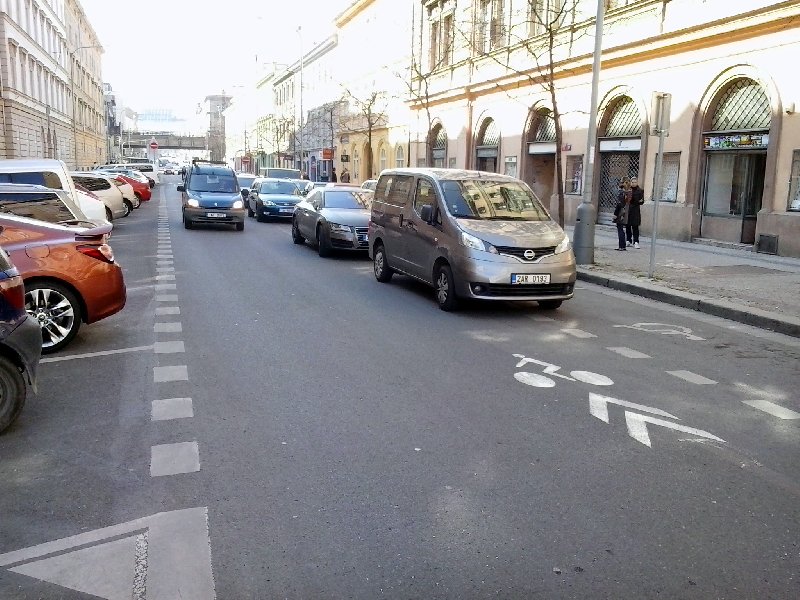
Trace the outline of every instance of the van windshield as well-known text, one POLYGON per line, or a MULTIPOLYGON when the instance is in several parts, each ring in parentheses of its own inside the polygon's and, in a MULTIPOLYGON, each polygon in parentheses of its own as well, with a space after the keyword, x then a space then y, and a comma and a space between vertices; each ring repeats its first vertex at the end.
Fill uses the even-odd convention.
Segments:
POLYGON ((494 220, 549 221, 550 217, 536 196, 522 184, 510 181, 474 180, 446 180, 441 183, 447 211, 455 218, 494 220))

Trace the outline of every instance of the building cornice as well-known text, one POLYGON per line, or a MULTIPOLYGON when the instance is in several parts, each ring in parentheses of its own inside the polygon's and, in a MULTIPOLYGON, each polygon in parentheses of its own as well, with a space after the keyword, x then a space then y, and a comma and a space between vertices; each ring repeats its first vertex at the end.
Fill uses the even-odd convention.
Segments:
POLYGON ((357 16, 374 3, 375 0, 355 0, 354 2, 338 15, 334 18, 334 22, 337 27, 343 27, 353 20, 357 16))

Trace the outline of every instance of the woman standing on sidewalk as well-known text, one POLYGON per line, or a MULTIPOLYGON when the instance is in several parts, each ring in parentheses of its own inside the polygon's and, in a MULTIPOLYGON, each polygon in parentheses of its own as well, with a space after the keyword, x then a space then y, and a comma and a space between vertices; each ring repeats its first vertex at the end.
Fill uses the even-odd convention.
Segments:
POLYGON ((626 233, 625 229, 628 223, 630 202, 631 202, 631 182, 626 176, 621 182, 614 213, 613 221, 617 226, 619 246, 616 250, 621 251, 626 251, 626 233))
POLYGON ((638 185, 638 179, 634 176, 630 181, 630 197, 626 230, 627 241, 629 245, 633 245, 634 248, 639 249, 639 227, 641 223, 641 216, 640 207, 644 202, 644 195, 643 191, 638 185))

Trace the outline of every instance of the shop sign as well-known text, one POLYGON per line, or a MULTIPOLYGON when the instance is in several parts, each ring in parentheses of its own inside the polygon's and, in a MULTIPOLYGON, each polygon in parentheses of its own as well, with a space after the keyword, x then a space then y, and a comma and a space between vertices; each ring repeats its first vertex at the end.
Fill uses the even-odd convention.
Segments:
POLYGON ((704 149, 709 150, 725 150, 748 149, 763 149, 767 148, 769 140, 769 135, 765 133, 760 133, 756 134, 741 134, 719 135, 704 135, 704 149))
POLYGON ((333 158, 333 149, 331 148, 323 148, 322 151, 322 160, 332 160, 333 158))

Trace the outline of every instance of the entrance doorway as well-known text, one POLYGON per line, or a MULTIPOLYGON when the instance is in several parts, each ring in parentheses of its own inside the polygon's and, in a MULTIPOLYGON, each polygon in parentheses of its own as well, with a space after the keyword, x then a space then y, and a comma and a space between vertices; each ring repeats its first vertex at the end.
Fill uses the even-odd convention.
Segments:
MULTIPOLYGON (((523 180, 528 184, 540 200, 544 202, 546 206, 550 206, 551 199, 556 190, 556 174, 555 165, 556 143, 556 124, 551 111, 546 108, 541 108, 530 113, 528 130, 526 134, 529 141, 526 145, 522 175, 523 180)), ((555 211, 559 211, 556 206, 555 211)))
POLYGON ((611 224, 621 182, 625 178, 638 177, 639 171, 640 152, 601 152, 601 174, 598 216, 598 222, 611 224))
POLYGON ((498 172, 498 160, 500 137, 499 129, 495 121, 490 118, 485 118, 479 130, 479 135, 477 136, 476 153, 476 169, 481 171, 494 172, 498 172))

